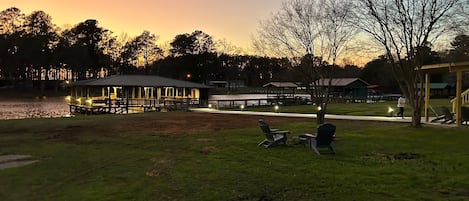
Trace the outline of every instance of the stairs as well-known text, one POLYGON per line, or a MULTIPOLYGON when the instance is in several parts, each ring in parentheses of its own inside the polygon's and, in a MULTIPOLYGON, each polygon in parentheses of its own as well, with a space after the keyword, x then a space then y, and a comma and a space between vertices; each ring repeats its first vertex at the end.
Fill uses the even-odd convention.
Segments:
MULTIPOLYGON (((468 105, 469 105, 469 89, 465 90, 461 95, 461 106, 468 105)), ((455 112, 456 108, 456 98, 455 98, 451 100, 452 106, 453 104, 453 112, 455 112)))

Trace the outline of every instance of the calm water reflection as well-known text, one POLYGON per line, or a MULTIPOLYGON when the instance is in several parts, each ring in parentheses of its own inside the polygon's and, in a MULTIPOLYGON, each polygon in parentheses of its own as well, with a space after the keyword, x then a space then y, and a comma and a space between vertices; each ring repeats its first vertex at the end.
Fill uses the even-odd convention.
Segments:
POLYGON ((15 119, 36 118, 40 118, 63 117, 69 114, 69 107, 65 101, 64 97, 55 97, 49 98, 49 97, 44 99, 40 98, 36 99, 6 99, 4 98, 0 99, 0 119, 15 119))

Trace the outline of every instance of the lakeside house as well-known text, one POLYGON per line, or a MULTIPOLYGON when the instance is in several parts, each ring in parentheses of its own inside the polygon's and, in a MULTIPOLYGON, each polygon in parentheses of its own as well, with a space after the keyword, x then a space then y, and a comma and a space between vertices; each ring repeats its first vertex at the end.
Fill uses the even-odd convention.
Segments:
MULTIPOLYGON (((429 83, 429 85, 430 97, 435 98, 448 98, 454 96, 455 92, 455 84, 449 83, 429 83)), ((425 92, 424 89, 422 90, 423 94, 425 92)), ((417 85, 420 86, 420 84, 417 85)))
POLYGON ((208 101, 208 91, 210 87, 202 84, 156 76, 140 75, 114 75, 103 78, 82 80, 70 84, 70 95, 67 99, 70 106, 70 112, 93 113, 126 113, 136 111, 154 111, 183 109, 193 105, 206 105, 208 101))
POLYGON ((275 94, 278 96, 293 96, 295 95, 295 91, 298 87, 298 85, 292 82, 270 82, 263 85, 263 88, 265 88, 267 94, 275 94))
POLYGON ((370 84, 363 80, 359 78, 334 78, 330 79, 320 79, 318 82, 318 87, 326 87, 330 84, 331 90, 331 94, 335 97, 341 97, 362 98, 366 98, 368 95, 368 88, 367 88, 370 84))

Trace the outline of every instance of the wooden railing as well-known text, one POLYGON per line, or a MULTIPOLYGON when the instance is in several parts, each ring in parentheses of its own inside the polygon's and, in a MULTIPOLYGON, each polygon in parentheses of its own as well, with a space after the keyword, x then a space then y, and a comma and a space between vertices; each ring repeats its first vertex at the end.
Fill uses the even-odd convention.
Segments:
MULTIPOLYGON (((465 105, 469 105, 469 89, 465 90, 461 95, 461 106, 465 105)), ((453 112, 457 111, 456 110, 456 98, 452 99, 451 101, 453 108, 453 112)))

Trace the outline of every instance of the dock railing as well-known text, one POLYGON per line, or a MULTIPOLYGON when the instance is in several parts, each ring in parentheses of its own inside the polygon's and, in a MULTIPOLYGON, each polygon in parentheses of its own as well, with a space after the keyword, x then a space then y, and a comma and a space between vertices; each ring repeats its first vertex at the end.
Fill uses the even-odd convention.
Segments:
POLYGON ((162 99, 148 98, 117 98, 111 99, 107 98, 96 97, 92 98, 80 98, 72 99, 69 103, 71 113, 84 113, 88 114, 101 113, 118 113, 141 112, 155 111, 186 110, 190 107, 194 105, 199 104, 200 101, 198 99, 188 98, 166 98, 162 99))

